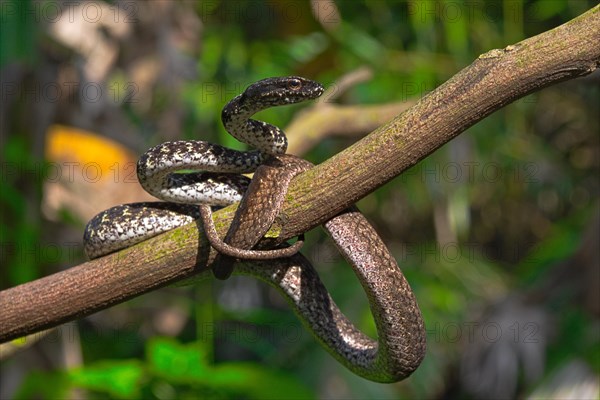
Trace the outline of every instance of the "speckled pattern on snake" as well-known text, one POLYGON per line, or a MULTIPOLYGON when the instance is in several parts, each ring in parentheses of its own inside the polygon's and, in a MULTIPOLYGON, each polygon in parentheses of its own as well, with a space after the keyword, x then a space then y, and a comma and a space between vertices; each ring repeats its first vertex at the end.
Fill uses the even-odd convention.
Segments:
MULTIPOLYGON (((166 202, 135 203, 114 207, 99 214, 88 223, 84 235, 85 250, 90 258, 96 258, 132 245, 201 217, 210 240, 215 246, 231 253, 214 261, 215 274, 220 265, 225 265, 221 278, 227 277, 229 273, 253 276, 276 288, 287 300, 305 326, 325 349, 350 370, 367 379, 379 382, 396 382, 409 376, 421 363, 426 349, 424 324, 414 295, 395 260, 374 229, 356 208, 351 208, 325 223, 324 227, 357 275, 367 295, 379 338, 374 340, 365 335, 350 322, 334 303, 313 266, 299 253, 286 257, 273 259, 266 250, 251 261, 238 259, 234 266, 231 256, 252 250, 276 217, 291 179, 312 166, 308 162, 285 154, 287 143, 284 132, 273 125, 250 119, 251 115, 266 108, 314 99, 324 93, 321 84, 299 77, 267 78, 255 83, 225 106, 221 117, 227 131, 239 140, 253 146, 256 150, 242 152, 201 141, 180 141, 163 143, 147 151, 138 162, 139 183, 150 193, 166 202), (241 200, 241 204, 224 242, 216 236, 208 205, 227 205, 241 200), (256 171, 252 182, 241 174, 256 171), (182 170, 195 170, 203 172, 178 173, 182 170), (218 247, 223 242, 230 247, 218 247)), ((212 278, 211 270, 201 272, 198 278, 212 278)))

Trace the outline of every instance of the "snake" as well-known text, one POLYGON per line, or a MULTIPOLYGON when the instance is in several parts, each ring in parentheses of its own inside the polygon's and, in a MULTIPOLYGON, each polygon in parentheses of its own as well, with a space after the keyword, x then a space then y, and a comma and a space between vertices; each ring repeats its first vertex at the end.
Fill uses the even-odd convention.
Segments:
POLYGON ((120 205, 101 212, 89 221, 84 232, 84 248, 89 258, 98 258, 135 244, 164 232, 200 219, 209 243, 219 253, 209 268, 197 274, 197 280, 216 278, 225 279, 231 274, 252 276, 274 287, 287 301, 302 323, 326 351, 355 374, 372 381, 386 383, 396 382, 408 377, 418 368, 426 353, 425 325, 414 294, 396 261, 374 228, 354 205, 323 224, 325 230, 357 276, 366 294, 377 331, 377 339, 373 339, 361 332, 336 305, 312 264, 298 251, 302 243, 301 238, 290 247, 255 248, 279 213, 291 181, 298 175, 312 167, 311 163, 286 153, 287 140, 283 131, 273 125, 250 118, 253 114, 266 108, 295 103, 317 98, 323 93, 323 87, 316 82, 297 76, 266 78, 253 84, 224 107, 221 117, 226 130, 237 139, 252 146, 256 150, 240 151, 201 141, 180 141, 166 142, 150 149, 140 157, 137 167, 138 178, 143 188, 164 202, 148 202, 120 205), (218 236, 212 218, 212 206, 225 206, 239 201, 240 205, 224 240, 218 236), (254 172, 252 180, 241 174, 254 172))

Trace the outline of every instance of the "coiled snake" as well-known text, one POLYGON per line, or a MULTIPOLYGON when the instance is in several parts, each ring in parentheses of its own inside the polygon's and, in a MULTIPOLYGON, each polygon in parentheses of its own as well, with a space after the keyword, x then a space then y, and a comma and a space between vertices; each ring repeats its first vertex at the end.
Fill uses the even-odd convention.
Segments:
MULTIPOLYGON (((394 382, 406 378, 418 367, 424 356, 426 347, 424 325, 415 297, 396 262, 374 229, 356 208, 349 209, 325 223, 324 227, 357 275, 367 295, 378 333, 376 341, 363 334, 344 315, 335 304, 309 261, 298 252, 299 244, 275 250, 251 250, 267 231, 279 211, 289 183, 295 175, 311 167, 309 162, 285 154, 287 143, 284 133, 275 126, 248 118, 264 108, 300 102, 320 96, 324 92, 321 84, 299 77, 267 78, 253 84, 223 108, 222 119, 227 131, 239 140, 252 145, 256 150, 243 152, 200 141, 178 141, 161 144, 147 151, 138 162, 138 180, 148 192, 167 202, 135 203, 114 207, 95 216, 86 227, 84 235, 85 250, 90 258, 95 258, 135 244, 160 233, 202 218, 209 242, 222 254, 212 265, 216 277, 225 278, 231 273, 254 276, 276 288, 288 301, 300 319, 327 351, 353 372, 367 379, 379 382, 394 382), (218 239, 213 225, 209 205, 226 205, 242 200, 225 240, 218 239), (256 171, 252 181, 240 174, 256 171), (177 173, 182 170, 201 170, 205 172, 177 173), (234 257, 241 261, 233 266, 234 257)), ((200 278, 210 278, 210 270, 200 273, 200 278)))

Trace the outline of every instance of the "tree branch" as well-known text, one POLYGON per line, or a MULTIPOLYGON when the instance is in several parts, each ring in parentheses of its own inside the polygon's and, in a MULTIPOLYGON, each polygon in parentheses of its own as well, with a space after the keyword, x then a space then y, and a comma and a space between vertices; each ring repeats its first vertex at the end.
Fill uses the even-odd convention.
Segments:
MULTIPOLYGON (((292 183, 282 211, 269 233, 284 240, 316 227, 412 166, 469 127, 505 105, 525 95, 558 82, 589 74, 600 65, 600 5, 557 28, 500 50, 496 49, 485 53, 443 85, 420 100, 416 105, 344 151, 298 177, 292 183)), ((208 266, 214 256, 203 236, 200 224, 190 224, 114 254, 89 262, 35 281, 0 292, 0 302, 3 310, 0 316, 0 341, 5 341, 87 315, 141 294, 197 274, 209 275, 208 266)), ((223 235, 235 209, 235 205, 216 213, 217 228, 223 235)))
POLYGON ((288 154, 303 154, 327 137, 334 136, 349 136, 362 137, 368 132, 389 121, 400 113, 410 108, 414 104, 413 100, 393 103, 370 105, 341 105, 326 103, 321 103, 301 113, 286 127, 285 131, 288 137, 288 154))

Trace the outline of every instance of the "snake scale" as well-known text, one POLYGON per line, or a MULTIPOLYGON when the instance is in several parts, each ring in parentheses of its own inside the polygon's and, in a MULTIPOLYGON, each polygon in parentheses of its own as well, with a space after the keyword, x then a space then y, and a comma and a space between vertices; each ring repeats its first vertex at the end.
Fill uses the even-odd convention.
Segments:
MULTIPOLYGON (((379 382, 396 382, 409 376, 420 364, 425 354, 426 346, 424 323, 414 295, 395 260, 375 230, 355 207, 348 209, 325 223, 323 227, 332 238, 339 251, 351 265, 367 295, 378 333, 377 341, 369 338, 351 323, 335 304, 311 263, 299 251, 301 240, 288 247, 273 249, 254 249, 255 245, 260 241, 278 214, 290 182, 294 176, 312 167, 309 162, 287 154, 287 139, 280 129, 264 122, 250 119, 251 115, 266 108, 314 99, 323 94, 323 87, 318 83, 299 77, 267 78, 254 83, 224 107, 222 117, 226 130, 239 140, 253 146, 256 150, 238 151, 201 141, 179 141, 163 143, 145 152, 138 162, 138 179, 147 192, 167 202, 133 203, 114 207, 95 216, 87 225, 84 234, 84 246, 89 258, 100 257, 201 218, 210 244, 220 252, 212 265, 212 273, 222 280, 232 274, 253 276, 276 288, 287 300, 303 324, 329 353, 353 372, 367 379, 379 382), (226 236, 222 241, 217 235, 213 224, 210 205, 224 206, 238 201, 242 201, 226 236), (256 171, 251 180, 240 174, 256 171), (181 170, 202 170, 181 174, 181 170)), ((199 278, 211 278, 211 270, 201 272, 199 278)))

